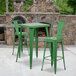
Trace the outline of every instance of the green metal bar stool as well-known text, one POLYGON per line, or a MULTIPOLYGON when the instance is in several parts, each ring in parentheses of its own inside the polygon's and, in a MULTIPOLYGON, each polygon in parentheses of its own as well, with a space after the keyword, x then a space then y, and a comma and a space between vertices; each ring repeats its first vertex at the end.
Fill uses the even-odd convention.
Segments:
MULTIPOLYGON (((20 43, 19 46, 20 44, 19 50, 20 48, 23 52, 23 45, 22 38, 24 35, 26 40, 27 46, 27 50, 28 48, 28 44, 27 37, 27 33, 23 32, 22 33, 21 38, 20 35, 19 29, 18 22, 19 21, 15 20, 13 21, 12 21, 14 25, 15 29, 14 36, 13 46, 13 50, 12 54, 14 54, 15 42, 15 37, 18 36, 18 41, 20 37, 21 39, 20 38, 20 43)), ((20 51, 19 53, 19 58, 20 56, 20 51)))
MULTIPOLYGON (((52 67, 54 63, 54 72, 56 75, 56 66, 57 68, 56 64, 57 66, 57 62, 59 60, 63 59, 64 68, 66 71, 65 62, 64 55, 63 42, 63 33, 64 33, 66 28, 65 28, 63 32, 62 31, 64 26, 64 23, 67 23, 65 21, 61 20, 60 21, 56 21, 53 23, 57 22, 58 22, 57 33, 56 37, 47 37, 45 40, 45 45, 43 57, 42 65, 41 70, 43 70, 44 61, 45 59, 48 60, 48 57, 51 57, 51 65, 52 67), (60 56, 58 56, 57 55, 57 43, 61 43, 62 53, 62 57, 60 56), (48 42, 50 46, 49 48, 50 50, 50 56, 46 56, 45 58, 46 46, 48 42), (57 60, 57 58, 58 57, 60 58, 57 60), (51 48, 50 49, 50 47, 51 47, 51 48)), ((53 24, 50 26, 52 27, 53 24)), ((67 25, 66 26, 67 28, 67 25)))

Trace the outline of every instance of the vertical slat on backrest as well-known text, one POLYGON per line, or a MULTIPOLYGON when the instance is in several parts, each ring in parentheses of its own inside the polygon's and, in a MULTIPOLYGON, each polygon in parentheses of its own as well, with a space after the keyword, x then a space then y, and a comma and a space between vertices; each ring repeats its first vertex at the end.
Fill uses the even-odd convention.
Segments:
POLYGON ((16 20, 12 21, 14 22, 14 26, 16 31, 16 33, 20 33, 19 32, 18 22, 16 20))
POLYGON ((61 36, 64 25, 64 21, 60 20, 58 23, 57 32, 57 37, 56 35, 57 39, 61 39, 61 36))

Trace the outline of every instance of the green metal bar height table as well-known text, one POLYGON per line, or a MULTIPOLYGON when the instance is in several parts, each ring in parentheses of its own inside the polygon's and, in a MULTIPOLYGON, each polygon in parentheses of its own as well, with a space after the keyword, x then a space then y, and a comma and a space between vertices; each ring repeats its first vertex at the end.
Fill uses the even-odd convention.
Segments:
POLYGON ((48 27, 51 25, 49 24, 37 23, 27 23, 23 24, 18 24, 23 28, 27 28, 25 27, 29 28, 29 38, 30 50, 30 69, 32 69, 32 62, 33 50, 33 44, 34 34, 34 30, 35 32, 35 41, 36 53, 36 57, 38 57, 38 28, 42 28, 45 27, 46 28, 46 32, 47 36, 49 36, 48 31, 48 27))

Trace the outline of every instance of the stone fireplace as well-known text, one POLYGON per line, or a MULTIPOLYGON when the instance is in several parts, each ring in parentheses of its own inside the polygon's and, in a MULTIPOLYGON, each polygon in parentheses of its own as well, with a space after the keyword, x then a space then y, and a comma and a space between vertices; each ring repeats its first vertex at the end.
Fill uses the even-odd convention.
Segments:
MULTIPOLYGON (((63 37, 65 37, 62 39, 64 39, 63 41, 65 45, 75 45, 76 43, 76 15, 62 15, 57 12, 59 11, 58 8, 56 8, 53 2, 53 0, 33 0, 33 4, 29 9, 28 7, 28 12, 24 12, 24 5, 23 7, 24 0, 13 0, 14 8, 14 12, 9 12, 8 9, 8 0, 6 0, 6 10, 7 8, 6 13, 5 15, 0 15, 0 44, 6 44, 11 45, 13 44, 14 34, 14 29, 10 22, 12 20, 19 20, 23 23, 27 23, 36 22, 46 23, 50 24, 53 20, 64 20, 68 21, 69 25, 63 37)), ((44 47, 44 39, 46 36, 45 28, 40 28, 38 33, 39 35, 39 47, 44 47)), ((57 25, 53 25, 53 31, 55 31, 51 33, 53 34, 51 35, 56 36, 56 30, 54 29, 57 29, 57 25)), ((28 33, 28 37, 29 37, 29 31, 27 27, 25 30, 25 32, 26 32, 28 33)), ((18 23, 20 23, 19 21, 18 23)), ((29 40, 28 41, 29 43, 29 40)))
MULTIPOLYGON (((33 4, 29 9, 28 7, 28 12, 24 12, 24 4, 23 6, 24 0, 13 0, 14 8, 14 12, 6 12, 6 22, 7 26, 6 24, 6 28, 5 32, 6 30, 5 36, 5 40, 8 45, 12 45, 13 44, 14 34, 14 28, 11 24, 10 21, 13 20, 19 20, 23 23, 27 23, 36 22, 44 23, 51 24, 51 22, 58 19, 59 13, 58 12, 59 10, 54 6, 53 1, 54 0, 33 0, 33 4), (46 8, 43 6, 48 6, 46 8)), ((46 32, 45 28, 39 28, 39 34, 38 32, 39 37, 44 37, 42 38, 46 37, 46 32)), ((40 41, 41 46, 39 47, 44 46, 44 40, 40 40, 40 41)), ((28 33, 28 37, 29 37, 29 32, 28 28, 25 28, 25 32, 27 32, 28 33)), ((19 21, 18 23, 20 23, 19 21)))
MULTIPOLYGON (((33 13, 33 12, 29 12, 29 13, 17 13, 17 14, 16 13, 8 13, 6 14, 6 22, 7 22, 7 26, 6 26, 6 36, 7 38, 6 38, 7 44, 11 45, 13 43, 14 30, 13 27, 12 27, 10 22, 11 20, 21 20, 21 22, 23 22, 23 23, 40 22, 40 23, 48 23, 48 24, 51 24, 52 21, 57 19, 59 14, 55 13, 54 14, 53 13, 50 13, 48 14, 48 12, 47 13, 33 13), (45 18, 43 19, 43 17, 45 18), (44 16, 45 16, 45 17, 44 16)), ((41 28, 39 29, 39 33, 38 33, 40 37, 46 37, 46 31, 45 28, 41 28)), ((26 32, 29 34, 28 28, 25 29, 26 32)), ((19 22, 20 23, 20 22, 19 22)))

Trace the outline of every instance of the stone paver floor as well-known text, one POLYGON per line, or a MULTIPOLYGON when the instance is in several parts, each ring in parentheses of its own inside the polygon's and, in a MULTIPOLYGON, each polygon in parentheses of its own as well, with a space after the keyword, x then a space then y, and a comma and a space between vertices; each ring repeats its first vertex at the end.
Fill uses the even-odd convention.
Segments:
MULTIPOLYGON (((17 48, 15 48, 15 53, 16 54, 12 55, 12 47, 8 46, 0 46, 0 76, 72 76, 76 76, 76 46, 65 46, 65 54, 66 68, 66 72, 63 67, 63 62, 62 60, 57 62, 57 74, 55 75, 53 69, 54 71, 53 66, 52 68, 49 61, 45 61, 44 68, 43 72, 42 70, 41 72, 41 68, 43 53, 44 48, 43 50, 43 48, 39 48, 39 56, 37 59, 35 55, 35 50, 34 48, 33 57, 33 67, 31 71, 29 68, 29 58, 28 53, 26 48, 24 48, 24 52, 22 54, 21 58, 17 60, 19 61, 17 62, 15 62, 16 58, 17 48)), ((61 48, 59 48, 58 55, 61 55, 61 48)), ((49 50, 47 47, 46 55, 49 55, 49 50)))

